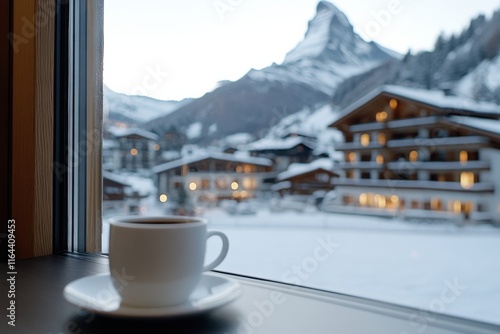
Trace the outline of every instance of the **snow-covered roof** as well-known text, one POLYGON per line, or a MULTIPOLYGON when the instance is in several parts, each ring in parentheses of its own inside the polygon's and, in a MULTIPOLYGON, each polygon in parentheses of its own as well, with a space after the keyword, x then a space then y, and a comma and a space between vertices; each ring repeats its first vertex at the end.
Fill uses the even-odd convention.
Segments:
POLYGON ((455 124, 466 127, 487 132, 496 135, 500 135, 500 120, 482 119, 482 118, 462 116, 451 116, 446 119, 455 124))
POLYGON ((463 111, 472 114, 482 114, 500 116, 500 106, 493 103, 476 101, 468 98, 455 96, 448 96, 442 91, 434 90, 436 91, 390 85, 383 85, 369 93, 341 111, 337 119, 331 125, 331 126, 380 95, 385 94, 414 101, 432 106, 445 110, 454 111, 463 111))
POLYGON ((296 176, 301 175, 317 170, 321 169, 329 171, 333 173, 333 161, 327 158, 319 159, 307 164, 299 163, 295 163, 291 164, 287 170, 277 175, 277 180, 280 181, 286 180, 296 176))
POLYGON ((149 178, 142 177, 137 175, 129 174, 119 174, 103 171, 103 177, 123 185, 126 187, 125 192, 128 195, 138 195, 142 197, 146 197, 156 192, 156 188, 152 180, 149 178))
POLYGON ((262 158, 253 157, 244 155, 238 155, 222 153, 204 152, 206 153, 202 153, 185 156, 180 159, 156 166, 152 169, 155 174, 161 173, 165 171, 169 170, 201 161, 209 159, 228 161, 233 162, 244 163, 269 167, 272 166, 272 161, 268 159, 262 158))
POLYGON ((131 184, 127 182, 127 181, 124 177, 110 172, 104 171, 102 173, 103 178, 108 179, 121 185, 130 187, 131 185, 131 184))
POLYGON ((119 138, 134 135, 140 136, 151 140, 158 140, 159 136, 156 134, 142 129, 136 128, 111 128, 108 130, 114 137, 119 138))
POLYGON ((102 144, 102 148, 106 150, 107 149, 111 149, 118 148, 119 146, 115 139, 103 139, 102 144))
POLYGON ((315 146, 311 140, 303 137, 298 136, 296 137, 289 137, 284 139, 280 138, 264 138, 249 144, 244 149, 251 151, 274 150, 286 150, 291 149, 301 144, 302 144, 314 150, 315 146))

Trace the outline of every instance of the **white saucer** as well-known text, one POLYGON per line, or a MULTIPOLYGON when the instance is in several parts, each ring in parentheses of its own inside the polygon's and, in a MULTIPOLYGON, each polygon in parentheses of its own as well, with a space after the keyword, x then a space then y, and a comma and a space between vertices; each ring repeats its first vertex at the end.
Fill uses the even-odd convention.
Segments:
POLYGON ((107 316, 148 317, 166 317, 191 314, 207 311, 224 305, 234 300, 239 297, 241 293, 240 286, 236 281, 221 275, 213 273, 203 273, 199 284, 186 303, 169 307, 151 308, 135 307, 121 304, 121 299, 117 292, 112 285, 110 274, 95 275, 82 278, 73 281, 66 286, 63 293, 66 300, 72 304, 88 311, 107 316))

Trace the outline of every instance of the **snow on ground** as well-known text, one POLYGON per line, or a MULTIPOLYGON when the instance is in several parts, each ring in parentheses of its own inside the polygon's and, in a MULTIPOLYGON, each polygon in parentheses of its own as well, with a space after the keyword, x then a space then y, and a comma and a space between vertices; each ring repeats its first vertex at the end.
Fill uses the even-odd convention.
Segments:
MULTIPOLYGON (((411 223, 360 216, 311 212, 302 214, 261 211, 255 216, 231 216, 220 210, 213 210, 205 213, 211 228, 225 232, 230 240, 230 250, 227 257, 217 270, 297 284, 414 307, 421 310, 433 311, 500 324, 500 230, 487 226, 476 226, 460 227, 448 224, 411 223), (448 288, 455 285, 455 291, 448 288), (320 253, 317 247, 323 247, 320 253)), ((217 241, 210 240, 207 257, 214 258, 218 251, 217 241)))
MULTIPOLYGON (((256 215, 230 215, 221 209, 209 209, 203 214, 209 221, 209 229, 222 230, 230 239, 230 249, 227 257, 217 270, 290 283, 409 306, 424 311, 433 311, 500 324, 500 229, 485 225, 460 227, 451 224, 406 222, 372 217, 318 212, 311 208, 304 213, 290 212, 273 213, 262 207, 256 215)), ((219 251, 220 241, 214 238, 208 241, 207 258, 215 258, 219 251)), ((109 226, 105 223, 103 227, 103 249, 107 249, 109 226)), ((147 214, 163 214, 162 210, 152 207, 147 214)))

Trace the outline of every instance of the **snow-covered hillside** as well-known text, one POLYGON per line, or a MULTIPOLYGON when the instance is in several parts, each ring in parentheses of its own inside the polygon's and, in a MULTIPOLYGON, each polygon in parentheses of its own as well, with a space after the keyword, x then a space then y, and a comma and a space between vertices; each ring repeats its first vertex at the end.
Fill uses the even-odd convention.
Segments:
POLYGON ((470 73, 457 83, 456 90, 458 94, 471 98, 475 98, 479 97, 485 100, 495 101, 496 103, 500 104, 500 55, 492 60, 485 60, 470 73))
POLYGON ((135 122, 135 125, 144 123, 168 114, 189 102, 189 98, 181 101, 164 101, 142 96, 132 96, 114 92, 106 86, 104 86, 104 112, 106 117, 112 120, 118 118, 121 120, 126 119, 130 122, 135 122))

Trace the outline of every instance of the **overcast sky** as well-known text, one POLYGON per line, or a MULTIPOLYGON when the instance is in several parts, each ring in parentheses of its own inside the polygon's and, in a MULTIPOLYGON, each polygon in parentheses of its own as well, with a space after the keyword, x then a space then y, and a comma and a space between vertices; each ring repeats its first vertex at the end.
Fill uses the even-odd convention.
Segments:
MULTIPOLYGON (((286 53, 296 46, 305 35, 308 21, 313 18, 318 0, 105 0, 105 47, 104 82, 113 90, 128 94, 144 95, 160 99, 172 99, 177 100, 188 97, 198 97, 215 88, 218 81, 239 79, 252 68, 258 69, 283 61, 286 53)), ((404 54, 410 49, 414 52, 431 49, 440 33, 448 35, 459 32, 468 25, 470 19, 482 13, 490 17, 494 10, 500 9, 500 0, 330 0, 343 11, 354 26, 356 32, 368 41, 374 40, 381 45, 404 54)))

